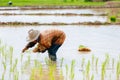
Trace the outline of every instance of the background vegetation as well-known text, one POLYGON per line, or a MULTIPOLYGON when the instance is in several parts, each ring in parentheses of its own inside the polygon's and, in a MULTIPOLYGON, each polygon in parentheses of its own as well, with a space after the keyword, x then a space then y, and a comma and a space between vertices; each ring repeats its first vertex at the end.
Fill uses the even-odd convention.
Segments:
POLYGON ((34 6, 49 5, 72 5, 87 6, 92 6, 90 5, 95 6, 100 6, 104 5, 105 1, 120 1, 120 0, 4 0, 0 0, 0 6, 9 6, 8 3, 10 1, 12 2, 12 6, 34 6))

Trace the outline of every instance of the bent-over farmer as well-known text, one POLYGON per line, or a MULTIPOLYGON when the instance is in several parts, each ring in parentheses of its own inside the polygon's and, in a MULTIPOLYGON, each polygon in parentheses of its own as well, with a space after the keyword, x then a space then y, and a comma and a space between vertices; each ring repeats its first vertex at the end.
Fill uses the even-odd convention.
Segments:
POLYGON ((41 52, 44 53, 47 49, 48 51, 49 57, 52 61, 56 61, 57 58, 56 53, 57 51, 64 42, 64 41, 66 37, 65 33, 63 31, 55 29, 47 30, 46 30, 42 32, 41 32, 38 30, 31 29, 28 31, 28 35, 27 39, 28 43, 24 49, 22 51, 23 53, 28 49, 36 45, 34 44, 38 44, 37 45, 33 50, 33 52, 41 52))

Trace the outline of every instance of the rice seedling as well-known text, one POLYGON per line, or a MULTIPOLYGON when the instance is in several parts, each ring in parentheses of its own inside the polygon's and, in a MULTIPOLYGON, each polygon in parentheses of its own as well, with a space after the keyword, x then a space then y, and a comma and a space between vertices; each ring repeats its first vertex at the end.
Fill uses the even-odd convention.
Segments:
POLYGON ((51 63, 49 64, 53 64, 49 66, 49 74, 50 80, 55 80, 55 77, 54 72, 56 68, 56 64, 51 63))
POLYGON ((92 65, 94 65, 94 61, 95 57, 96 56, 92 55, 92 65))
POLYGON ((120 78, 120 61, 117 62, 116 72, 117 80, 119 80, 120 78))
POLYGON ((106 61, 102 63, 101 74, 101 80, 105 80, 104 79, 106 72, 106 61))
POLYGON ((63 78, 63 72, 61 68, 60 70, 60 80, 64 79, 63 78))
POLYGON ((94 61, 95 57, 96 56, 92 55, 92 69, 94 69, 94 61))
POLYGON ((4 60, 5 53, 5 49, 4 51, 5 47, 6 46, 2 46, 1 49, 1 54, 4 60))
POLYGON ((98 72, 98 58, 96 58, 96 64, 95 62, 96 68, 96 72, 98 72))
POLYGON ((34 62, 36 68, 37 66, 37 60, 35 58, 34 62))
POLYGON ((14 64, 12 66, 11 64, 10 72, 14 72, 17 66, 18 60, 19 59, 16 59, 14 64))
POLYGON ((1 41, 0 39, 0 46, 2 42, 1 41))
POLYGON ((109 76, 109 80, 111 80, 111 73, 109 76))
POLYGON ((94 75, 92 73, 91 80, 94 80, 94 75))
POLYGON ((82 71, 83 76, 83 80, 85 80, 85 71, 82 71))
POLYGON ((115 61, 113 57, 112 62, 112 70, 114 70, 114 65, 115 61))
POLYGON ((23 54, 21 54, 21 64, 23 59, 23 54))
POLYGON ((85 58, 82 58, 81 68, 82 67, 83 69, 85 62, 85 58))
POLYGON ((14 75, 14 80, 19 80, 19 72, 15 72, 14 75))
POLYGON ((5 73, 3 73, 2 76, 2 80, 6 80, 4 78, 5 73))
POLYGON ((10 51, 10 65, 12 65, 13 61, 12 63, 13 59, 12 61, 13 57, 12 48, 10 51))
POLYGON ((4 62, 2 62, 4 69, 5 72, 6 70, 6 63, 4 62))
POLYGON ((91 79, 90 78, 89 73, 90 75, 90 60, 88 60, 88 62, 86 66, 86 76, 87 80, 91 79))
POLYGON ((30 80, 35 80, 34 75, 35 77, 35 69, 32 69, 30 77, 30 80))
POLYGON ((71 80, 74 80, 74 75, 75 77, 74 70, 75 64, 75 60, 72 60, 71 64, 70 77, 71 80))
POLYGON ((105 61, 106 66, 108 67, 109 65, 110 58, 109 54, 104 55, 106 56, 105 61))
POLYGON ((60 67, 62 67, 64 59, 63 57, 61 60, 60 67))
POLYGON ((27 63, 30 64, 30 56, 29 54, 27 63))
POLYGON ((15 69, 16 69, 18 61, 18 59, 16 59, 14 64, 13 67, 13 73, 15 69))
POLYGON ((67 79, 68 73, 68 69, 69 71, 67 63, 65 66, 66 72, 66 80, 69 80, 67 79))
POLYGON ((41 63, 39 69, 39 73, 41 80, 42 80, 42 76, 43 70, 42 65, 41 63))
POLYGON ((46 57, 45 59, 45 63, 48 65, 49 65, 49 61, 46 57))

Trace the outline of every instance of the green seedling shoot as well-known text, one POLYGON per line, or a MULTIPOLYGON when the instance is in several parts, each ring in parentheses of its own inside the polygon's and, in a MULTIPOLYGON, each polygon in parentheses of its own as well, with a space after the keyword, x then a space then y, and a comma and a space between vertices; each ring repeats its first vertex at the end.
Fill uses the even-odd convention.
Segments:
POLYGON ((3 73, 2 76, 2 80, 4 80, 4 77, 5 73, 3 73))
POLYGON ((92 73, 91 80, 94 80, 94 75, 92 73))
POLYGON ((90 68, 90 62, 89 60, 86 66, 86 76, 88 79, 86 80, 89 80, 90 68))
POLYGON ((28 56, 28 64, 30 64, 30 56, 28 56))
POLYGON ((14 80, 19 80, 19 72, 15 72, 17 73, 14 73, 14 80))
POLYGON ((37 63, 38 65, 36 58, 34 61, 35 67, 37 67, 37 63))
POLYGON ((117 80, 119 80, 120 76, 120 61, 118 61, 117 63, 117 67, 116 70, 117 68, 116 72, 117 80))
POLYGON ((72 60, 71 64, 71 68, 70 79, 73 80, 74 80, 74 70, 75 64, 75 60, 72 60))
POLYGON ((106 66, 109 66, 110 57, 109 54, 106 54, 106 59, 105 60, 106 66))
POLYGON ((6 63, 4 62, 2 62, 5 72, 6 70, 6 63))
POLYGON ((62 67, 64 59, 63 57, 61 60, 60 67, 62 67))
POLYGON ((66 71, 66 80, 67 80, 68 72, 68 65, 67 64, 65 65, 66 71))
POLYGON ((55 80, 54 73, 56 66, 55 64, 51 65, 49 67, 49 72, 50 80, 55 80))
POLYGON ((95 58, 93 54, 92 56, 92 70, 94 67, 94 58, 95 58))
POLYGON ((101 80, 105 80, 104 79, 106 72, 106 61, 102 63, 101 74, 101 80))
POLYGON ((19 59, 16 59, 14 65, 12 67, 11 65, 10 72, 14 72, 17 66, 18 60, 19 59))
POLYGON ((15 69, 16 69, 18 61, 18 59, 16 59, 14 64, 13 67, 13 73, 15 69))
POLYGON ((41 80, 42 80, 42 76, 43 70, 42 64, 40 64, 39 70, 39 74, 41 78, 41 80))
POLYGON ((23 59, 23 54, 21 54, 21 64, 23 59))
POLYGON ((96 73, 98 71, 98 67, 97 69, 98 65, 98 58, 96 58, 96 64, 95 62, 96 66, 96 73))
POLYGON ((113 57, 112 62, 112 69, 114 69, 114 65, 115 61, 113 57))

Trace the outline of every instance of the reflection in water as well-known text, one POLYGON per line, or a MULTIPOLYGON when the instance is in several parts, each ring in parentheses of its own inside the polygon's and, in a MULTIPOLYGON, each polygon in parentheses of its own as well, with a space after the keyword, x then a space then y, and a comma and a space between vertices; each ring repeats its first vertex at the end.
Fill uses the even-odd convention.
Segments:
MULTIPOLYGON (((56 63, 51 62, 50 61, 47 67, 48 68, 43 67, 40 63, 40 66, 39 66, 32 68, 30 75, 30 80, 64 80, 63 74, 59 72, 61 71, 57 69, 56 63)), ((38 62, 37 65, 39 65, 38 62)))
POLYGON ((63 14, 67 13, 78 14, 104 14, 106 13, 102 11, 100 12, 96 11, 93 9, 50 9, 52 10, 48 9, 50 10, 45 9, 43 10, 7 10, 9 11, 5 10, 1 10, 0 13, 1 14, 7 13, 18 14, 29 14, 27 13, 32 14, 43 13, 56 14, 56 13, 63 14))
POLYGON ((106 17, 100 16, 52 16, 54 15, 50 16, 37 16, 23 15, 19 15, 13 16, 15 15, 8 16, 0 15, 0 22, 26 22, 30 23, 34 22, 43 23, 51 23, 55 22, 60 23, 71 23, 86 22, 107 22, 107 17, 105 16, 106 17))
POLYGON ((0 10, 0 14, 12 14, 8 16, 6 15, 0 15, 0 22, 26 22, 30 23, 34 22, 43 23, 51 23, 55 22, 60 23, 71 23, 86 22, 107 22, 107 16, 96 16, 100 14, 105 14, 105 13, 101 11, 102 12, 98 12, 91 9, 68 9, 69 10, 63 9, 59 9, 55 10, 14 10, 8 11, 10 10, 6 11, 8 10, 4 11, 5 10, 1 11, 0 10), (80 16, 82 15, 76 16, 69 16, 53 15, 56 14, 83 14, 81 15, 88 14, 92 14, 95 16, 80 16), (44 15, 40 16, 36 15, 32 16, 33 15, 11 15, 14 14, 29 14, 27 13, 32 14, 53 14, 51 15, 46 15, 48 16, 44 15))

